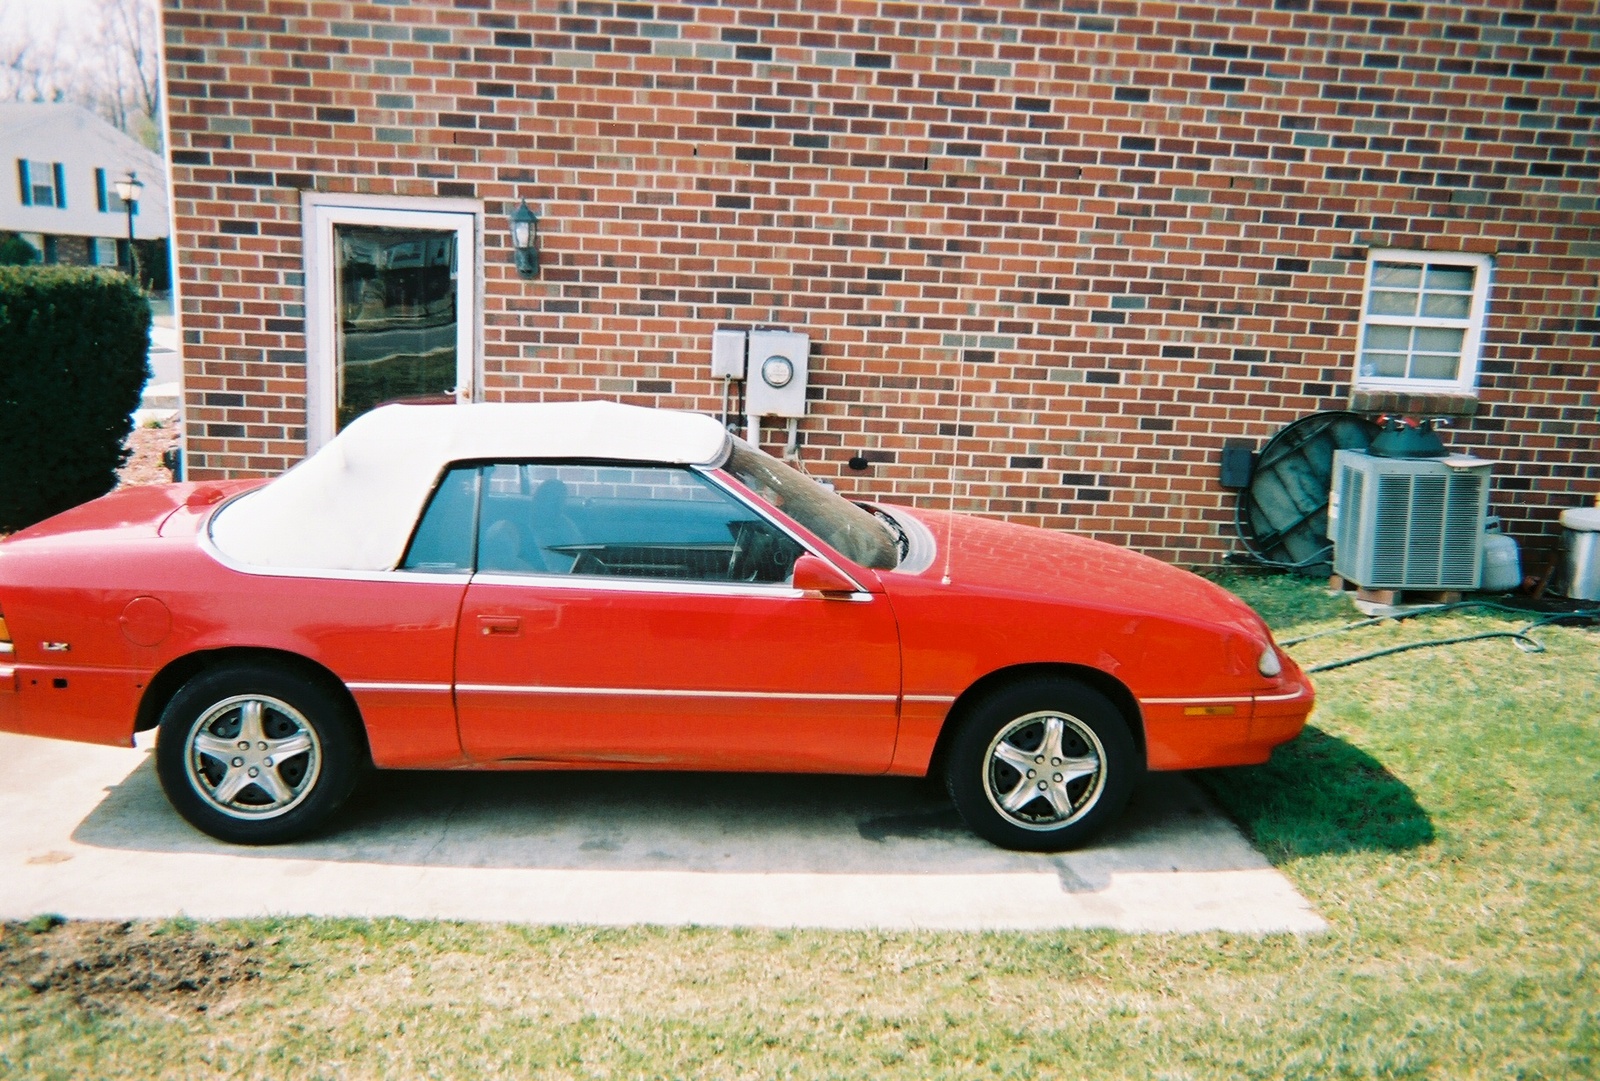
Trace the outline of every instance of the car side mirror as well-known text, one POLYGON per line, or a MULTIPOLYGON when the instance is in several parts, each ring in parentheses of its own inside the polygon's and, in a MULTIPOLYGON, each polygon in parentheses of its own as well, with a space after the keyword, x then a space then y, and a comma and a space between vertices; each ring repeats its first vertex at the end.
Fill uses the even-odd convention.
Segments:
POLYGON ((833 566, 821 558, 808 553, 800 556, 794 566, 792 582, 794 588, 803 592, 821 594, 824 598, 843 599, 859 591, 859 587, 833 566))

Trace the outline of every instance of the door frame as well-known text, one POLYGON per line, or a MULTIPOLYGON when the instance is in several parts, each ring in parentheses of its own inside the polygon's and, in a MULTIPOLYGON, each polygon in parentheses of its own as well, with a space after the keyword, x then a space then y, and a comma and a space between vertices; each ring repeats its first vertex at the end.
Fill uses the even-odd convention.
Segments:
POLYGON ((309 456, 335 435, 336 399, 336 333, 337 303, 334 273, 334 227, 343 224, 454 230, 457 235, 457 401, 481 401, 482 367, 482 327, 484 208, 479 200, 319 193, 302 193, 302 264, 304 272, 306 363, 306 441, 309 456))

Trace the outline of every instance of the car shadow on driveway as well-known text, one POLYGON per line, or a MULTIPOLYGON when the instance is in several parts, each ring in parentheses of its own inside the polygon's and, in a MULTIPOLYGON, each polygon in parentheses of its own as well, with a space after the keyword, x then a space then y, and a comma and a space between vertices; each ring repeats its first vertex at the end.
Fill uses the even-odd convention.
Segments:
POLYGON ((1053 872, 1066 892, 1102 890, 1114 873, 1257 870, 1269 865, 1186 777, 1170 774, 1147 775, 1123 818, 1091 848, 1054 856, 1000 850, 970 834, 938 787, 923 779, 797 775, 612 772, 384 772, 370 777, 325 833, 295 844, 258 848, 225 845, 193 830, 166 804, 148 757, 105 797, 73 831, 73 842, 102 849, 422 867, 560 870, 667 870, 709 873, 977 875, 1053 872))

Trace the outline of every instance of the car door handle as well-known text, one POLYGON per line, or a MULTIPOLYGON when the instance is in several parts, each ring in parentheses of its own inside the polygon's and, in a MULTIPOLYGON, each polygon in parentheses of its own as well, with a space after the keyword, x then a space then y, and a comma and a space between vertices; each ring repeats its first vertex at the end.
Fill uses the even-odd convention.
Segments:
POLYGON ((520 633, 521 623, 520 618, 515 616, 493 616, 483 615, 478 617, 478 625, 482 635, 516 636, 520 633))

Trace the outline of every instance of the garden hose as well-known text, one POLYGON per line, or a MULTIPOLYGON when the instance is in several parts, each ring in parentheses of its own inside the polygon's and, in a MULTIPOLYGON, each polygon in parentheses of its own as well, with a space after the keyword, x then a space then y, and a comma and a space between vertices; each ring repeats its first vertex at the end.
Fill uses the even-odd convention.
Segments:
MULTIPOLYGON (((1471 608, 1486 608, 1518 614, 1527 614, 1534 610, 1494 601, 1473 600, 1430 605, 1356 621, 1298 637, 1280 641, 1279 645, 1288 647, 1318 638, 1329 636, 1386 622, 1398 622, 1421 616, 1471 608)), ((1570 614, 1593 618, 1600 617, 1600 609, 1578 611, 1570 614)))
MULTIPOLYGON (((1555 613, 1533 621, 1516 630, 1492 631, 1405 643, 1321 664, 1304 669, 1307 674, 1325 672, 1408 651, 1445 646, 1480 640, 1510 638, 1527 653, 1542 653, 1546 647, 1529 633, 1541 627, 1574 620, 1593 621, 1600 620, 1600 609, 1581 609, 1571 612, 1555 613)), ((1418 616, 1470 608, 1483 608, 1525 614, 1530 610, 1490 601, 1462 601, 1362 620, 1280 642, 1280 646, 1287 648, 1310 640, 1391 621, 1397 622, 1418 616)))
POLYGON ((1254 543, 1252 531, 1247 530, 1244 519, 1244 501, 1241 497, 1235 504, 1234 525, 1239 540, 1244 549, 1244 557, 1256 565, 1283 570, 1298 570, 1320 563, 1330 563, 1334 547, 1331 542, 1308 558, 1293 562, 1276 560, 1257 549, 1254 543))

